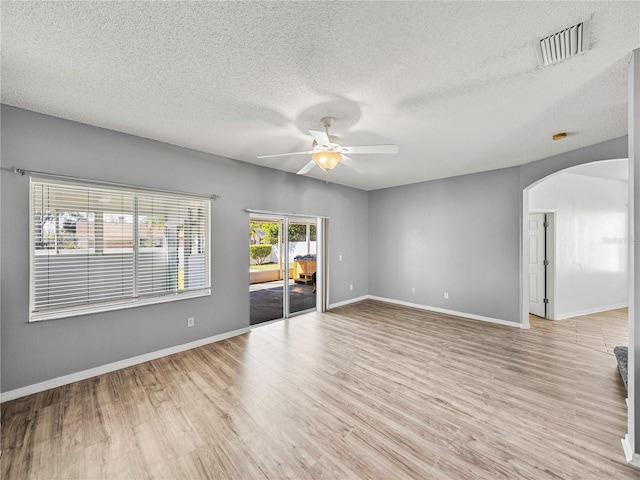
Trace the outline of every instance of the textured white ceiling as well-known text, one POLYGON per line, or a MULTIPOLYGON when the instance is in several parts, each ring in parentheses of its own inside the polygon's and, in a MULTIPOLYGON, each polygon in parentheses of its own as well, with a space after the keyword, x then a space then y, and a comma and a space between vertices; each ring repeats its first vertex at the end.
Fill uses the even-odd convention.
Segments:
MULTIPOLYGON (((359 174, 341 165, 331 172, 330 181, 369 190, 522 164, 627 134, 627 66, 632 49, 640 47, 640 2, 115 2, 76 2, 2 2, 1 47, 2 103, 296 173, 310 158, 302 156, 257 160, 256 155, 308 150, 311 144, 308 128, 318 128, 321 116, 337 117, 331 132, 342 137, 346 145, 397 143, 401 152, 395 155, 353 155, 365 172, 359 174), (591 20, 590 51, 550 68, 539 68, 534 47, 537 39, 584 20, 591 20), (565 140, 553 142, 550 135, 563 131, 570 133, 565 140)), ((309 175, 325 179, 325 175, 316 168, 309 175)))

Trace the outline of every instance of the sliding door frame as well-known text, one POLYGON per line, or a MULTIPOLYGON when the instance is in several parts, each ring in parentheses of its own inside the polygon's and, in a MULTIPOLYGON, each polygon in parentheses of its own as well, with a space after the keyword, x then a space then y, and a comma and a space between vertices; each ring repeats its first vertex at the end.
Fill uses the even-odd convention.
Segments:
POLYGON ((289 242, 289 217, 285 215, 282 219, 282 244, 281 257, 283 260, 284 267, 283 284, 283 311, 282 318, 290 318, 290 280, 289 242))
POLYGON ((250 209, 245 209, 249 214, 249 222, 253 221, 251 217, 257 217, 262 220, 275 222, 283 226, 280 233, 282 240, 281 244, 282 252, 281 258, 283 265, 283 320, 301 314, 308 313, 311 309, 290 313, 290 304, 289 251, 289 225, 291 220, 305 220, 316 224, 316 303, 315 312, 326 312, 328 304, 328 217, 300 214, 272 212, 250 209))

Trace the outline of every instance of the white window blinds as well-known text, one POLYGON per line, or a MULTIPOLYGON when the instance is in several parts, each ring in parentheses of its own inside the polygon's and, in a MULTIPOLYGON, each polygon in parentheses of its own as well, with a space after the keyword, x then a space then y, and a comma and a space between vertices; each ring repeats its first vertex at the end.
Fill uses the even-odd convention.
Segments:
POLYGON ((210 199, 202 197, 131 190, 89 184, 43 181, 31 179, 31 321, 63 317, 210 294, 210 199))

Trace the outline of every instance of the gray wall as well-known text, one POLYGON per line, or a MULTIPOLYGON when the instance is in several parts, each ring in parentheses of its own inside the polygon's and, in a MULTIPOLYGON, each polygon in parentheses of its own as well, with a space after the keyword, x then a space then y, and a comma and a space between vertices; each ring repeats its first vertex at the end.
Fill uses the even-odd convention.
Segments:
POLYGON ((524 301, 521 285, 523 269, 521 260, 523 189, 543 178, 566 168, 588 162, 627 157, 627 136, 520 166, 369 192, 369 294, 386 298, 502 320, 521 323, 524 301), (444 292, 449 292, 449 299, 444 299, 444 292), (416 293, 411 293, 412 286, 416 288, 416 293))
POLYGON ((223 197, 212 204, 212 296, 44 322, 28 323, 29 263, 29 233, 28 210, 29 178, 2 171, 1 292, 1 388, 3 392, 128 358, 249 326, 248 215, 246 208, 330 216, 330 301, 334 303, 365 295, 368 291, 367 211, 368 192, 315 180, 47 116, 3 105, 1 121, 2 133, 2 168, 14 167, 93 179, 197 193, 215 193, 223 197), (196 327, 186 328, 186 318, 195 317, 196 327), (337 262, 337 254, 342 254, 343 262, 337 262))
POLYGON ((518 289, 519 257, 519 172, 517 167, 369 192, 369 235, 370 273, 369 294, 377 296, 519 323, 518 289), (444 292, 448 292, 450 298, 444 299, 444 292))
POLYGON ((520 185, 523 189, 546 177, 547 176, 573 166, 597 161, 624 158, 628 158, 628 136, 618 138, 561 154, 538 161, 527 164, 520 167, 520 185))

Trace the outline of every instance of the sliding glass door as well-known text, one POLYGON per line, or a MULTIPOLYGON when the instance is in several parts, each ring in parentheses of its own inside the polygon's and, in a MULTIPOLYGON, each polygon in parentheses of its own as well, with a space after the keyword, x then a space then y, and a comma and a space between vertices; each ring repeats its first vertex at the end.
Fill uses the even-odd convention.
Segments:
POLYGON ((316 280, 318 276, 316 264, 317 233, 317 219, 309 217, 297 217, 286 215, 251 214, 249 219, 250 307, 251 325, 282 318, 287 318, 293 314, 315 310, 317 297, 316 280))
POLYGON ((257 217, 251 216, 249 232, 250 240, 249 250, 250 300, 250 324, 252 325, 271 320, 282 318, 283 310, 283 291, 286 277, 285 266, 281 255, 282 247, 282 229, 283 219, 267 217, 257 217))
POLYGON ((316 308, 316 281, 317 277, 316 232, 316 222, 300 219, 290 218, 288 232, 290 262, 292 266, 291 277, 289 284, 289 314, 316 308))

